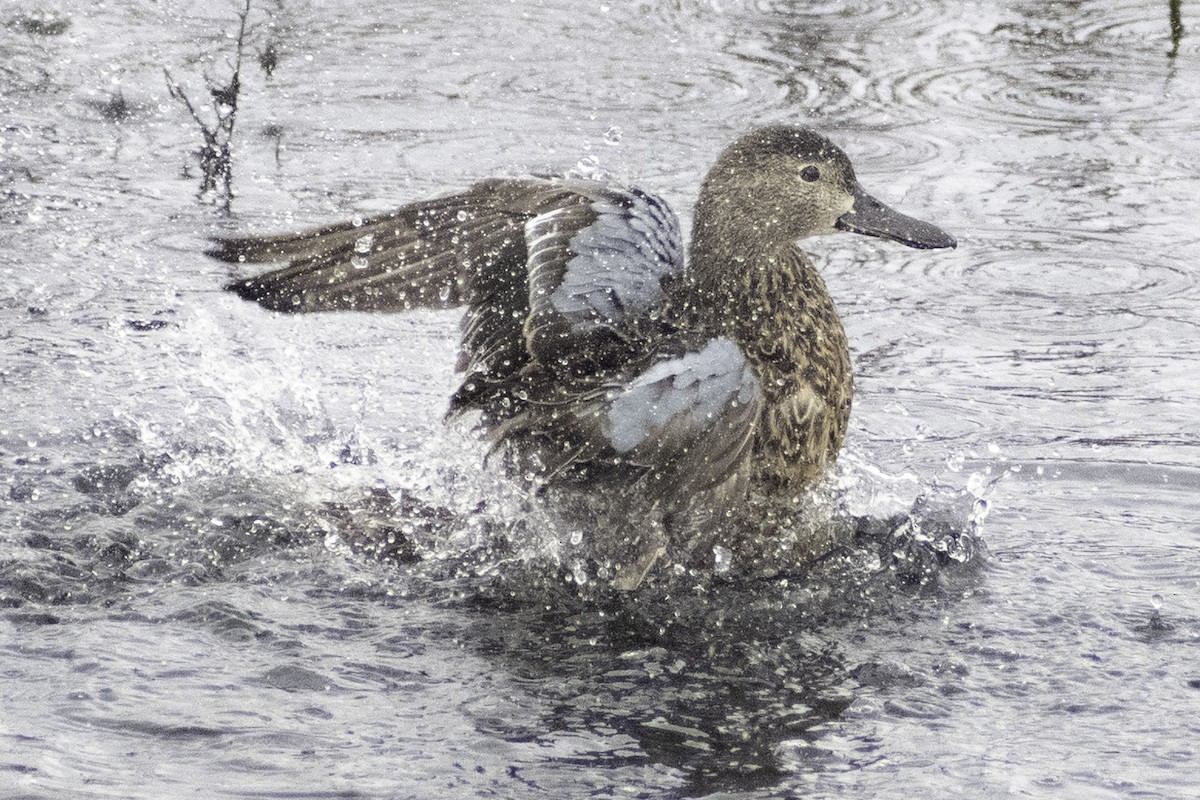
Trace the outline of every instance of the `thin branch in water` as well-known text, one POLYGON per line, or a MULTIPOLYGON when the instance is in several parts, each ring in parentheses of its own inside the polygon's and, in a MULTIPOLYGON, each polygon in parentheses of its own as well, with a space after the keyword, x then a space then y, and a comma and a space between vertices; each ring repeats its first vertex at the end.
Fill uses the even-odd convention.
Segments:
POLYGON ((1172 48, 1168 53, 1168 58, 1173 61, 1177 57, 1184 32, 1184 27, 1182 19, 1181 0, 1169 0, 1169 21, 1171 33, 1172 48))
POLYGON ((241 70, 247 41, 252 0, 246 0, 238 13, 239 27, 235 43, 234 63, 231 68, 231 76, 227 84, 222 85, 205 74, 205 80, 215 117, 215 125, 208 122, 168 70, 164 69, 169 95, 183 105, 199 129, 204 142, 195 154, 202 169, 200 195, 216 192, 226 213, 230 211, 233 196, 232 141, 234 135, 241 89, 241 70))

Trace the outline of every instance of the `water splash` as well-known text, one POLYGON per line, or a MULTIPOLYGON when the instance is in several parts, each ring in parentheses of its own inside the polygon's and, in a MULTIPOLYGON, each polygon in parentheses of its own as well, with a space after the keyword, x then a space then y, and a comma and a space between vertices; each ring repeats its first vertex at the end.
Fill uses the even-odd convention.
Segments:
POLYGON ((723 575, 729 572, 733 565, 733 554, 730 549, 721 545, 717 545, 712 548, 714 561, 714 572, 718 575, 723 575))
POLYGON ((599 157, 592 155, 588 155, 580 158, 572 168, 567 171, 567 177, 580 178, 588 180, 606 180, 610 177, 608 172, 601 167, 599 157))

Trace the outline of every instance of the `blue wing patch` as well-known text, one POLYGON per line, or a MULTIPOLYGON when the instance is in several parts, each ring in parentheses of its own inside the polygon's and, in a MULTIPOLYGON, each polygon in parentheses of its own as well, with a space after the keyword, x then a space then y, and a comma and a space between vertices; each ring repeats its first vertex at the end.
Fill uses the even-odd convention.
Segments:
POLYGON ((728 460, 737 454, 730 452, 704 452, 703 444, 741 451, 749 440, 761 405, 760 385, 742 351, 731 340, 720 338, 710 342, 701 350, 654 364, 617 391, 610 401, 600 424, 612 448, 620 454, 635 454, 652 449, 659 453, 678 456, 693 451, 706 462, 728 460))
POLYGON ((622 191, 582 182, 569 187, 578 192, 580 202, 555 209, 531 219, 524 228, 527 247, 531 313, 527 333, 532 351, 564 337, 586 335, 602 327, 612 328, 661 302, 663 295, 662 279, 684 270, 683 247, 677 217, 662 199, 637 189, 622 191))
POLYGON ((681 269, 682 259, 681 237, 676 217, 661 199, 635 189, 620 198, 628 202, 619 204, 607 201, 592 203, 595 220, 571 237, 568 250, 576 255, 567 262, 561 282, 550 297, 553 307, 570 321, 573 331, 584 332, 600 324, 613 324, 627 314, 637 314, 662 299, 662 278, 681 269))

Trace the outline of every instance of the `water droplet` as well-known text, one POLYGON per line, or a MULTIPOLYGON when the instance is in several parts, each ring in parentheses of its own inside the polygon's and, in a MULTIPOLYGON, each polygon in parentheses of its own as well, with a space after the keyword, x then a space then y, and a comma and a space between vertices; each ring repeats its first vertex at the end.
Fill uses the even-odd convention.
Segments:
POLYGON ((974 503, 969 518, 969 522, 976 526, 982 525, 988 514, 989 508, 988 501, 983 498, 977 498, 974 503))
POLYGON ((456 216, 456 219, 461 222, 467 221, 468 217, 468 213, 464 210, 459 210, 456 216))
POLYGON ((620 144, 623 133, 620 127, 615 125, 608 128, 603 135, 603 140, 606 145, 612 146, 616 146, 620 144))
POLYGON ((883 568, 883 563, 878 553, 872 552, 865 555, 860 562, 860 566, 863 571, 869 573, 873 573, 877 572, 883 568))
POLYGON ((721 545, 717 545, 713 547, 714 563, 714 571, 718 574, 723 574, 728 572, 732 565, 733 555, 729 549, 721 545))
POLYGON ((374 234, 366 234, 355 241, 355 253, 364 254, 368 254, 373 246, 374 234))
POLYGON ((587 179, 596 179, 601 173, 599 165, 599 158, 589 155, 579 159, 572 171, 580 177, 587 179))
POLYGON ((1150 601, 1155 612, 1159 611, 1162 607, 1164 598, 1160 593, 1156 593, 1151 596, 1150 601))
POLYGON ((364 223, 364 219, 360 216, 356 215, 352 218, 351 222, 354 227, 361 227, 364 223))
POLYGON ((583 534, 581 530, 576 530, 571 533, 569 540, 572 546, 578 546, 582 543, 583 539, 583 534))

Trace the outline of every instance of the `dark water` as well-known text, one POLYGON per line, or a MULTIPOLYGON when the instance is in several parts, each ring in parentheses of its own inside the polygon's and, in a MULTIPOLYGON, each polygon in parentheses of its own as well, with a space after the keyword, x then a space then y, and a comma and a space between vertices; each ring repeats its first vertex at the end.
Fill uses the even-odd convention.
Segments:
POLYGON ((234 220, 196 197, 196 126, 167 94, 163 66, 203 99, 202 75, 228 74, 233 6, 7 3, 0 31, 0 779, 3 797, 1043 797, 1200 797, 1200 522, 1200 227, 1200 51, 1191 7, 1157 3, 650 3, 306 4, 285 0, 254 11, 254 47, 274 37, 282 57, 269 79, 248 55, 236 146, 234 220), (949 517, 964 522, 977 495, 991 507, 981 533, 991 557, 912 585, 869 554, 809 581, 721 582, 641 602, 584 598, 549 565, 557 553, 569 578, 571 543, 547 542, 539 510, 486 468, 471 432, 440 422, 452 380, 455 316, 275 318, 219 292, 229 273, 198 253, 213 231, 279 229, 384 209, 489 175, 582 164, 658 189, 686 215, 703 171, 726 141, 755 123, 810 123, 842 144, 875 194, 956 234, 958 251, 929 254, 844 236, 809 243, 842 310, 856 358, 858 396, 834 492, 855 514, 881 520, 927 495, 958 500, 949 517), (397 499, 389 525, 424 544, 424 563, 397 567, 351 554, 344 535, 374 523, 360 498, 374 487, 397 499))

